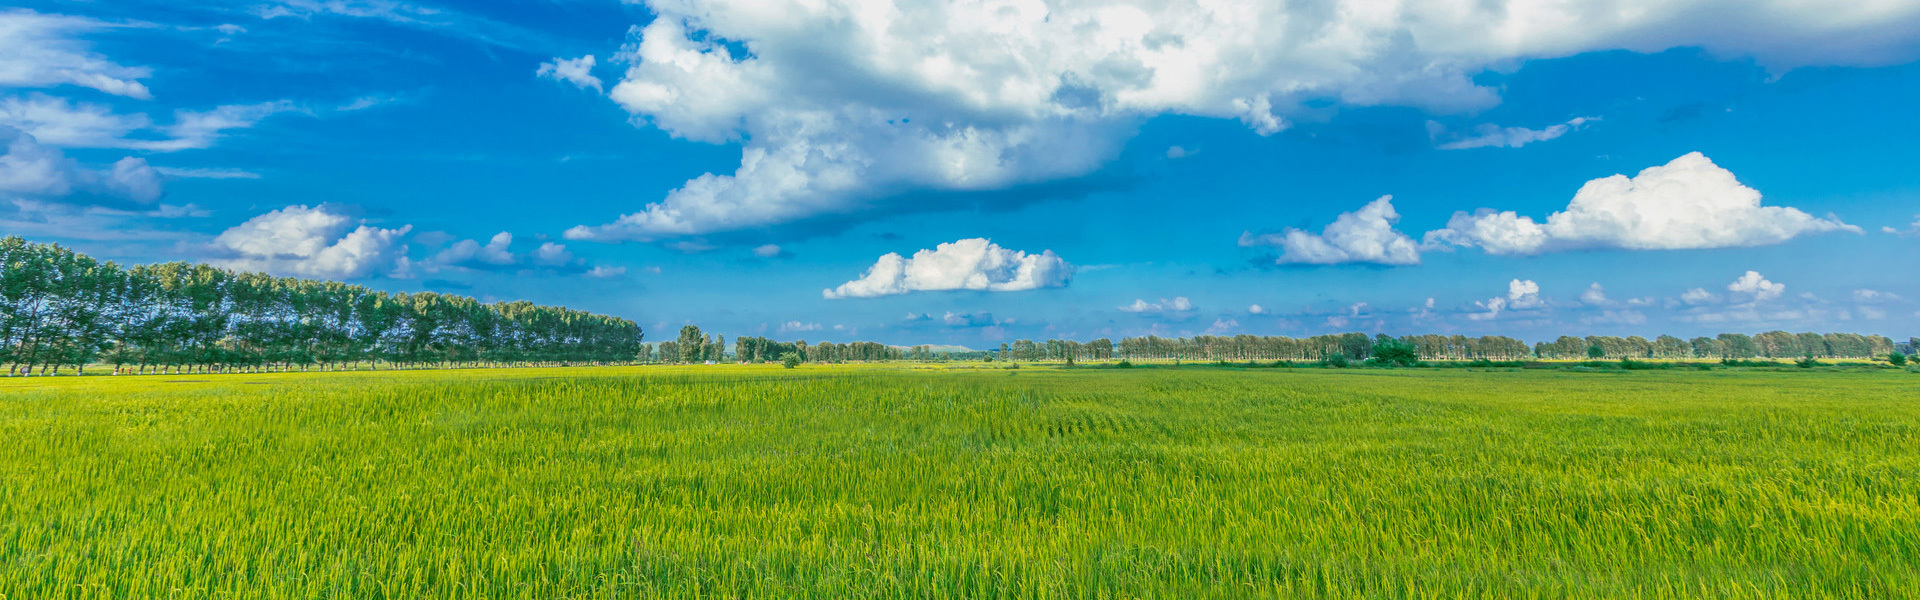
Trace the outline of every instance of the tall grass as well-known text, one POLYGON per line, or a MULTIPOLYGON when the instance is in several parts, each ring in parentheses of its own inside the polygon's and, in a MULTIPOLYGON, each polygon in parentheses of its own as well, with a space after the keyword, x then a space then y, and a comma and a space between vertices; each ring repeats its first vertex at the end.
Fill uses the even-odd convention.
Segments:
POLYGON ((1607 376, 1561 372, 1262 370, 901 370, 752 367, 301 374, 154 378, 53 378, 0 382, 0 598, 64 598, 1883 598, 1920 596, 1920 379, 1907 373, 1634 371, 1607 376))

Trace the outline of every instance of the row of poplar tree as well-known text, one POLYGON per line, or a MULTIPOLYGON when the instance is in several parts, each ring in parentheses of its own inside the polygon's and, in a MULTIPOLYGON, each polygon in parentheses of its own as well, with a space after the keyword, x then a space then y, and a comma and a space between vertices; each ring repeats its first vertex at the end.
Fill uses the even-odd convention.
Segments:
POLYGON ((0 360, 10 375, 55 372, 67 365, 82 373, 87 365, 109 364, 115 372, 211 372, 472 365, 555 364, 634 361, 641 345, 643 330, 630 320, 523 302, 483 303, 468 297, 431 293, 388 293, 342 283, 233 272, 205 265, 178 262, 127 267, 97 260, 56 245, 30 243, 18 237, 0 238, 0 360))
POLYGON ((240 371, 438 366, 611 363, 774 362, 792 356, 803 362, 1000 359, 1020 361, 1142 359, 1241 360, 1365 360, 1381 346, 1409 349, 1422 360, 1629 358, 1868 358, 1893 353, 1894 341, 1882 336, 1771 332, 1751 336, 1734 333, 1685 340, 1675 337, 1566 336, 1532 345, 1506 336, 1329 334, 1302 338, 1263 336, 1130 337, 1121 339, 1018 341, 1000 345, 999 351, 935 352, 930 346, 898 347, 872 342, 783 342, 761 337, 738 337, 728 357, 725 337, 705 334, 696 326, 684 326, 676 340, 644 345, 642 328, 624 319, 523 302, 482 303, 472 298, 432 293, 388 293, 348 284, 236 272, 183 262, 123 267, 62 248, 11 237, 0 239, 0 360, 9 375, 108 364, 116 373, 240 371))
POLYGON ((1885 356, 1897 350, 1894 341, 1888 337, 1843 333, 1793 333, 1775 331, 1752 335, 1729 333, 1686 340, 1665 334, 1651 340, 1638 336, 1563 336, 1551 342, 1532 344, 1512 337, 1423 334, 1397 337, 1351 333, 1295 338, 1280 336, 1197 336, 1189 338, 1128 337, 1115 344, 1104 338, 1085 343, 1065 340, 1034 341, 1020 340, 1000 345, 999 358, 1028 361, 1101 360, 1117 358, 1211 360, 1326 360, 1337 356, 1354 360, 1370 359, 1379 346, 1409 347, 1420 360, 1496 360, 1601 358, 1738 359, 1763 358, 1871 358, 1885 356))

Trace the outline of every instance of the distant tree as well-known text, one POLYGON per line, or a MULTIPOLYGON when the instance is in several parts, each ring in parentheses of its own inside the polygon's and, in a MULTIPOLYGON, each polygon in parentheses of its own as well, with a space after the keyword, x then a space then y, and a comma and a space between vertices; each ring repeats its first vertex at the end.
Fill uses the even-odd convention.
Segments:
POLYGON ((1899 352, 1893 352, 1888 354, 1888 361, 1894 366, 1905 366, 1909 360, 1906 355, 1899 352))
POLYGON ((684 325, 680 331, 676 346, 680 351, 679 361, 686 363, 698 363, 703 361, 707 346, 707 340, 698 327, 694 325, 684 325))
POLYGON ((1597 359, 1605 357, 1607 353, 1605 348, 1598 344, 1590 345, 1586 353, 1587 357, 1591 359, 1597 359))
POLYGON ((783 355, 782 360, 782 364, 784 368, 789 369, 797 368, 802 362, 797 352, 788 352, 783 355))

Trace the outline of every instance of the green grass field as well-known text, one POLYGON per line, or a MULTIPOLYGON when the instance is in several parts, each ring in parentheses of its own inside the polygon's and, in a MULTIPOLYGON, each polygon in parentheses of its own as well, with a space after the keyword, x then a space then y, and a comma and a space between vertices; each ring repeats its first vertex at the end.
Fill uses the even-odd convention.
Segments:
POLYGON ((1896 371, 1473 372, 1464 370, 978 369, 706 367, 0 379, 0 599, 91 598, 1920 598, 1920 375, 1896 371))

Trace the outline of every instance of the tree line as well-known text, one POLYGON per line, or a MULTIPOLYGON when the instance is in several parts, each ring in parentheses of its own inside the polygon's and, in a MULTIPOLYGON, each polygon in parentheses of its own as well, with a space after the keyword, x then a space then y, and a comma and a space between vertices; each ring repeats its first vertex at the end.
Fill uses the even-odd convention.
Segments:
POLYGON ((107 364, 116 373, 167 373, 437 366, 614 363, 776 362, 791 357, 801 362, 826 363, 918 360, 1100 361, 1118 359, 1231 360, 1366 360, 1385 347, 1423 360, 1630 359, 1870 358, 1893 354, 1896 345, 1887 337, 1840 333, 1727 333, 1712 337, 1566 336, 1532 345, 1507 336, 1330 334, 1299 338, 1249 335, 1067 340, 1017 340, 986 351, 935 351, 929 346, 898 347, 874 342, 785 342, 757 336, 736 337, 729 356, 726 337, 707 334, 692 324, 682 327, 676 340, 644 345, 642 328, 624 319, 520 301, 486 304, 469 297, 432 293, 387 293, 345 283, 276 277, 180 262, 124 267, 53 245, 0 238, 0 362, 12 376, 107 364))
POLYGON ((555 364, 633 361, 641 345, 643 330, 629 320, 519 301, 487 304, 468 297, 432 293, 387 293, 344 283, 276 277, 179 262, 125 267, 52 244, 32 244, 18 237, 0 238, 0 360, 9 375, 55 372, 66 366, 83 373, 88 364, 108 364, 115 374, 249 371, 432 366, 555 364))

